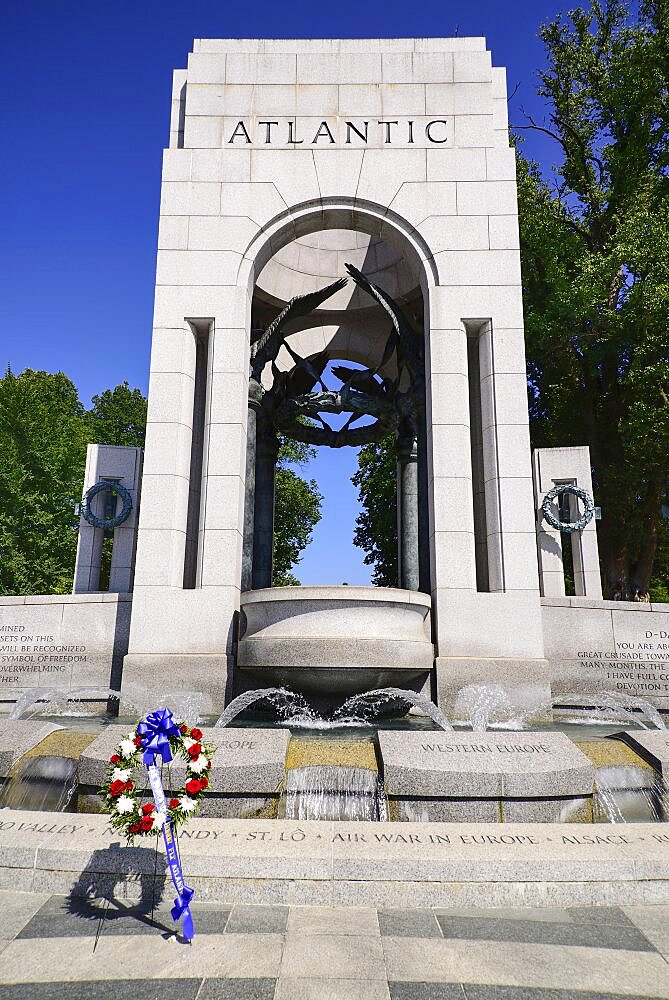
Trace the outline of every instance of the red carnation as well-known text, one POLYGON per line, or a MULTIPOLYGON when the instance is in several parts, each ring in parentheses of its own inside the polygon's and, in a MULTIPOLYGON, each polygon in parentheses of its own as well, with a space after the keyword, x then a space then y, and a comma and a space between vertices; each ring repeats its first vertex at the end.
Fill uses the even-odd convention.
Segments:
POLYGON ((202 788, 205 789, 208 787, 209 783, 208 778, 204 776, 202 776, 199 780, 202 788))
POLYGON ((110 794, 114 797, 118 796, 125 790, 126 786, 124 782, 116 780, 111 783, 109 790, 110 794))
POLYGON ((175 810, 179 808, 180 803, 178 799, 174 798, 169 801, 169 807, 171 810, 175 810))
POLYGON ((146 816, 146 815, 141 818, 140 823, 141 830, 144 832, 148 832, 152 827, 154 823, 154 818, 151 816, 146 816))
POLYGON ((192 739, 199 741, 203 738, 203 732, 198 728, 193 728, 190 734, 192 739))
POLYGON ((200 753, 202 752, 202 748, 200 743, 196 743, 188 749, 188 753, 190 757, 194 760, 198 758, 200 753))
POLYGON ((182 734, 182 735, 186 735, 188 732, 188 727, 184 724, 183 724, 179 727, 182 734))
POLYGON ((149 815, 154 811, 155 807, 153 803, 148 803, 142 806, 142 813, 145 815, 149 815))
POLYGON ((129 791, 133 790, 134 786, 132 781, 127 781, 124 786, 124 790, 129 791))
POLYGON ((136 736, 133 740, 134 745, 139 748, 142 744, 142 737, 138 736, 136 736))
POLYGON ((207 764, 207 767, 208 769, 211 768, 212 764, 211 760, 209 760, 207 764))
POLYGON ((185 789, 189 796, 196 795, 202 790, 202 786, 200 781, 196 779, 191 779, 185 783, 185 789))
POLYGON ((118 755, 115 754, 110 757, 110 763, 115 764, 116 764, 120 763, 121 759, 118 755))
POLYGON ((141 828, 140 823, 134 823, 129 827, 129 831, 131 834, 135 834, 139 833, 141 828))

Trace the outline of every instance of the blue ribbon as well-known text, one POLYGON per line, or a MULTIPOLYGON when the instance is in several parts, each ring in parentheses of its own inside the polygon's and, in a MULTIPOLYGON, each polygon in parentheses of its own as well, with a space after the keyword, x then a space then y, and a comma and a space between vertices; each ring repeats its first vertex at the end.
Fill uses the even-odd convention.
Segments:
POLYGON ((169 736, 179 738, 180 731, 174 720, 172 712, 165 708, 153 712, 147 715, 146 719, 139 723, 137 730, 138 735, 142 738, 142 747, 144 748, 143 761, 146 766, 154 764, 158 755, 162 758, 163 763, 169 763, 172 759, 172 755, 169 742, 169 736))
POLYGON ((183 915, 183 922, 182 929, 184 938, 189 941, 194 937, 194 927, 193 920, 189 905, 194 895, 194 890, 186 885, 184 880, 176 843, 174 839, 171 821, 168 819, 163 825, 162 830, 170 873, 177 893, 171 913, 172 918, 176 923, 183 915))
POLYGON ((159 755, 166 764, 172 760, 168 736, 181 736, 170 709, 161 709, 150 714, 137 726, 137 732, 142 738, 145 750, 143 760, 146 766, 157 809, 167 817, 162 826, 162 832, 170 874, 177 893, 171 913, 173 919, 177 922, 183 917, 182 929, 184 938, 189 941, 194 937, 194 927, 189 905, 194 895, 194 890, 185 884, 177 846, 171 821, 168 816, 168 810, 159 770, 155 762, 159 755))

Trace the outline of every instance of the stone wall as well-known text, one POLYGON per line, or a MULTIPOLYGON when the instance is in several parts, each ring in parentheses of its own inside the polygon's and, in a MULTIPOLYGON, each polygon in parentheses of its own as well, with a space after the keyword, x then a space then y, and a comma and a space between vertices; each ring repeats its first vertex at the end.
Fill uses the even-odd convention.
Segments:
POLYGON ((574 692, 585 693, 607 690, 644 698, 660 709, 669 710, 669 604, 602 601, 573 597, 545 598, 541 600, 546 656, 551 667, 553 698, 574 692))
POLYGON ((123 657, 127 649, 130 622, 131 596, 126 594, 92 593, 91 594, 0 597, 0 702, 15 701, 26 689, 38 687, 70 691, 81 687, 118 688, 123 657))

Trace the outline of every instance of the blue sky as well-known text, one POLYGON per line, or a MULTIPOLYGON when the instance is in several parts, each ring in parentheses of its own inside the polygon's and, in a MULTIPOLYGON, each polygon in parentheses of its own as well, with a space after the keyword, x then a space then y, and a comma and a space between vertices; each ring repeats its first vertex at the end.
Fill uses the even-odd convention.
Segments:
MULTIPOLYGON (((124 381, 147 390, 162 148, 167 145, 172 68, 185 66, 194 37, 341 37, 485 35, 495 64, 507 66, 511 122, 521 122, 521 107, 540 118, 543 112, 536 93, 536 70, 543 62, 543 50, 537 36, 539 24, 571 4, 481 0, 474 4, 426 1, 415 5, 388 0, 342 0, 328 5, 311 2, 237 4, 198 0, 140 0, 105 3, 101 0, 0 0, 0 37, 2 41, 0 130, 2 149, 0 156, 0 363, 18 372, 27 367, 65 372, 75 381, 85 405, 93 394, 124 381)), ((370 576, 351 540, 357 500, 349 479, 356 466, 352 449, 323 450, 308 471, 326 496, 324 517, 297 573, 303 583, 367 583, 370 576)), ((528 138, 528 151, 547 164, 553 152, 545 139, 528 138)))

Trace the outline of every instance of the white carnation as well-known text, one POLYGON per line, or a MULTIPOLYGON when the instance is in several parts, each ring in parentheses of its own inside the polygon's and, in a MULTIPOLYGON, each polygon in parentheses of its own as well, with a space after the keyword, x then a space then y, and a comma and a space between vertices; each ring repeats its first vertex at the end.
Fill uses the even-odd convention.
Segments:
POLYGON ((198 774, 203 772, 207 770, 209 761, 201 754, 197 760, 191 761, 188 765, 188 770, 198 774))
POLYGON ((120 795, 116 801, 116 808, 118 813, 123 814, 132 813, 135 807, 135 803, 131 797, 123 795, 120 795))
POLYGON ((179 801, 180 803, 180 807, 184 812, 189 813, 195 810, 196 806, 196 801, 188 796, 184 794, 179 801))
POLYGON ((120 742, 119 746, 120 752, 122 757, 127 758, 133 756, 137 749, 132 739, 133 738, 127 738, 120 742))
POLYGON ((184 736, 182 740, 184 746, 187 750, 191 747, 195 745, 197 741, 194 740, 188 737, 184 736))
POLYGON ((122 769, 117 767, 114 770, 111 777, 111 781, 116 781, 116 780, 126 783, 129 779, 130 773, 130 769, 122 769))

